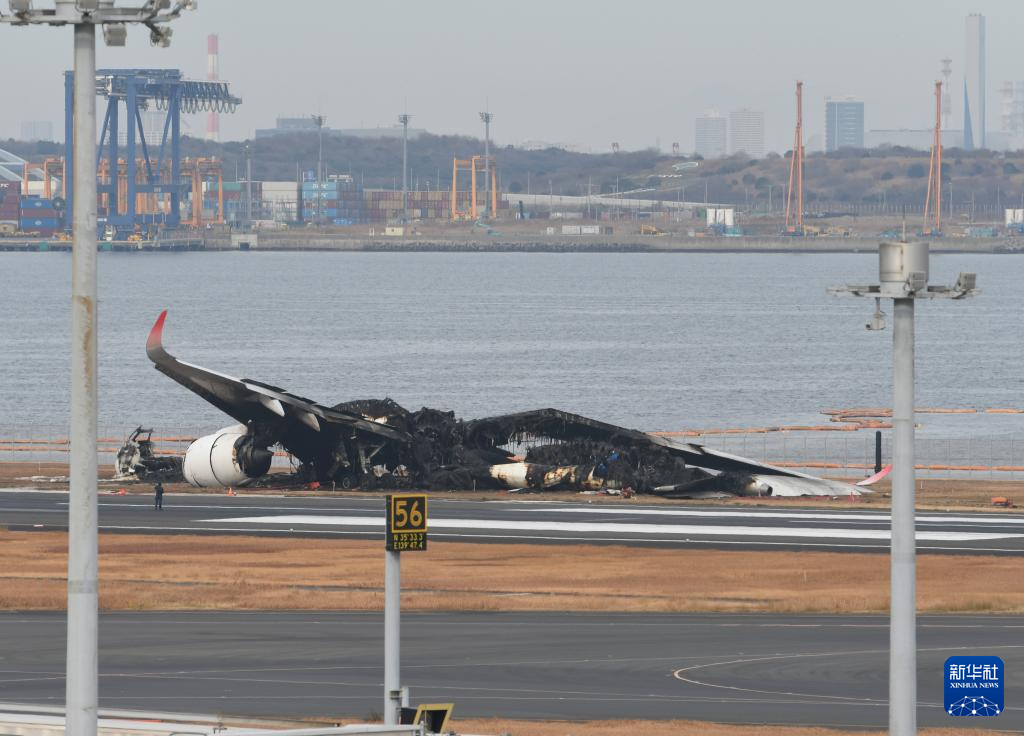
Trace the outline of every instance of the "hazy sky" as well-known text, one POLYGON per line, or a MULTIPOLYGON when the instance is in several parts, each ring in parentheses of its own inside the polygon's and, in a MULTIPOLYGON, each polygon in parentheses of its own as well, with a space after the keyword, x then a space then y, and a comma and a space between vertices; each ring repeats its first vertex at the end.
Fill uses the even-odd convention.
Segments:
MULTIPOLYGON (((413 125, 433 132, 483 135, 477 113, 488 104, 495 117, 491 133, 501 144, 537 140, 574 144, 596 152, 608 151, 615 140, 626 150, 679 142, 683 151, 693 150, 695 115, 714 106, 724 114, 743 106, 765 111, 768 149, 785 150, 792 143, 794 81, 804 80, 807 141, 822 133, 825 96, 855 95, 865 101, 866 128, 930 127, 933 114, 933 88, 943 55, 953 58, 953 111, 960 128, 966 14, 981 11, 987 20, 987 129, 999 129, 999 87, 1005 79, 1024 79, 1020 37, 1024 24, 1024 3, 1019 0, 843 0, 749 0, 683 1, 521 0, 517 2, 355 0, 200 0, 199 10, 176 22, 171 49, 151 49, 145 31, 132 29, 126 49, 99 49, 99 65, 114 67, 180 67, 188 76, 205 77, 207 33, 220 34, 221 75, 245 101, 237 113, 221 117, 222 139, 240 139, 274 123, 274 117, 324 112, 331 127, 388 126, 405 107, 413 116, 413 125)), ((59 137, 63 128, 61 72, 71 64, 71 29, 0 27, 1 78, 0 137, 18 137, 22 120, 52 120, 59 137)), ((193 134, 203 134, 205 120, 189 120, 193 134)))

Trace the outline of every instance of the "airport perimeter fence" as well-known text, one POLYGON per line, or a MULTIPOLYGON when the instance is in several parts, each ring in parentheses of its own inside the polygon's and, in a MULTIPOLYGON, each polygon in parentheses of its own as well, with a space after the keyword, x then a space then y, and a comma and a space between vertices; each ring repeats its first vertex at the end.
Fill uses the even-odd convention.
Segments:
MULTIPOLYGON (((876 464, 876 439, 874 430, 836 433, 807 431, 714 434, 682 439, 712 448, 811 474, 827 477, 862 478, 874 474, 876 464)), ((917 436, 915 442, 915 460, 918 478, 953 479, 1024 480, 1024 435, 972 435, 959 436, 917 436)), ((883 466, 892 461, 891 430, 882 430, 881 462, 883 466)))
MULTIPOLYGON (((24 474, 20 478, 58 479, 69 460, 70 449, 67 437, 67 429, 50 428, 46 431, 37 428, 30 437, 23 431, 0 428, 0 467, 15 468, 24 474)), ((99 449, 97 459, 102 477, 112 469, 118 452, 130 434, 122 429, 101 428, 98 433, 98 443, 99 449)), ((188 446, 196 437, 194 430, 170 430, 163 428, 152 433, 155 455, 172 455, 183 456, 188 446)), ((278 449, 273 460, 272 467, 284 470, 297 466, 298 462, 289 454, 278 449)), ((0 472, 0 478, 5 478, 6 474, 0 472)))
MULTIPOLYGON (((766 432, 762 431, 718 433, 673 438, 678 442, 699 444, 717 450, 824 477, 863 478, 875 473, 875 430, 862 430, 853 432, 787 431, 766 432)), ((975 479, 1017 481, 1024 480, 1024 434, 933 436, 919 434, 916 439, 917 477, 941 479, 975 479)), ((18 468, 26 477, 59 475, 60 467, 68 462, 69 452, 66 431, 53 429, 45 434, 37 429, 34 437, 27 437, 25 433, 0 427, 0 464, 18 468)), ((183 455, 195 432, 163 430, 153 434, 156 453, 183 455)), ((101 430, 98 460, 101 469, 110 469, 126 436, 123 431, 101 430)), ((292 457, 278 448, 272 466, 285 470, 298 464, 292 457)), ((891 430, 882 430, 882 465, 889 463, 892 455, 891 430)))

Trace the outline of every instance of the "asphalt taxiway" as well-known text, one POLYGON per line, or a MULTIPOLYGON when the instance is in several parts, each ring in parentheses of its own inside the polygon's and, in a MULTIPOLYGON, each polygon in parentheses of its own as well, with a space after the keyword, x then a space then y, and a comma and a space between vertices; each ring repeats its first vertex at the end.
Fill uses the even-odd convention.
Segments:
MULTIPOLYGON (((620 544, 640 546, 776 550, 815 549, 829 551, 885 552, 889 551, 889 513, 856 508, 836 510, 754 507, 648 505, 634 499, 600 504, 547 502, 543 500, 470 501, 431 497, 429 518, 430 538, 436 541, 541 543, 550 544, 620 544)), ((294 497, 243 495, 183 494, 165 496, 163 512, 154 511, 150 497, 103 495, 99 502, 99 525, 102 532, 142 533, 243 534, 337 538, 379 539, 383 538, 384 496, 350 497, 294 497)), ((1024 555, 1024 514, 991 512, 922 512, 917 515, 917 551, 924 553, 1024 555)), ((61 530, 67 528, 67 493, 0 490, 0 525, 17 530, 61 530)))
MULTIPOLYGON (((411 613, 403 615, 402 682, 410 688, 412 702, 455 702, 456 715, 546 719, 681 718, 739 723, 813 724, 843 727, 884 727, 887 717, 888 620, 884 616, 714 615, 547 613, 411 613)), ((379 613, 287 612, 103 613, 100 620, 100 707, 260 716, 370 716, 382 709, 382 619, 379 613)), ((1024 692, 1024 616, 926 616, 919 618, 919 722, 925 726, 964 726, 943 711, 943 664, 948 655, 995 654, 1005 663, 1007 707, 1000 716, 968 725, 1010 730, 1024 729, 1024 706, 1012 694, 1024 692)), ((59 705, 64 699, 64 617, 61 613, 0 614, 0 689, 7 701, 59 705)))

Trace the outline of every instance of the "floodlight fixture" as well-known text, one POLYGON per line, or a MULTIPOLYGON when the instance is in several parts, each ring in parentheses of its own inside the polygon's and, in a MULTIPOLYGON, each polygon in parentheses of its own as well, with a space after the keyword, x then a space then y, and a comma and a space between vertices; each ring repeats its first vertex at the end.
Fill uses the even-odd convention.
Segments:
POLYGON ((127 26, 122 23, 112 23, 103 25, 103 35, 105 44, 109 47, 122 47, 126 45, 127 33, 127 26))
POLYGON ((151 45, 162 48, 166 48, 170 46, 173 30, 167 27, 153 26, 151 28, 150 39, 151 45))

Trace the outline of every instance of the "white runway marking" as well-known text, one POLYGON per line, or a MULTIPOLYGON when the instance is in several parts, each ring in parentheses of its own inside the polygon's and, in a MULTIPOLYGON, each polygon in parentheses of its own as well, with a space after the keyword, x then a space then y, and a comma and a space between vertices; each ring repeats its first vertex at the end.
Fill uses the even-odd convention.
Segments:
MULTIPOLYGON (((767 537, 890 540, 890 531, 881 529, 791 528, 681 524, 658 524, 492 520, 470 519, 430 519, 430 529, 510 530, 521 531, 594 533, 626 533, 655 535, 767 537)), ((214 523, 284 524, 370 527, 379 528, 384 526, 384 517, 312 515, 282 515, 209 519, 200 521, 214 523)), ((920 541, 951 542, 956 541, 984 541, 1024 537, 1022 534, 970 532, 917 531, 916 537, 920 541)))
MULTIPOLYGON (((879 523, 889 523, 890 519, 888 513, 864 514, 841 512, 827 513, 741 511, 709 511, 703 510, 591 508, 546 508, 544 509, 518 509, 516 510, 537 513, 622 514, 637 515, 699 517, 728 518, 791 519, 841 521, 867 521, 879 523)), ((1024 525, 1024 517, 1008 516, 1004 518, 989 516, 972 516, 916 515, 917 523, 986 524, 1011 524, 1024 525)))

